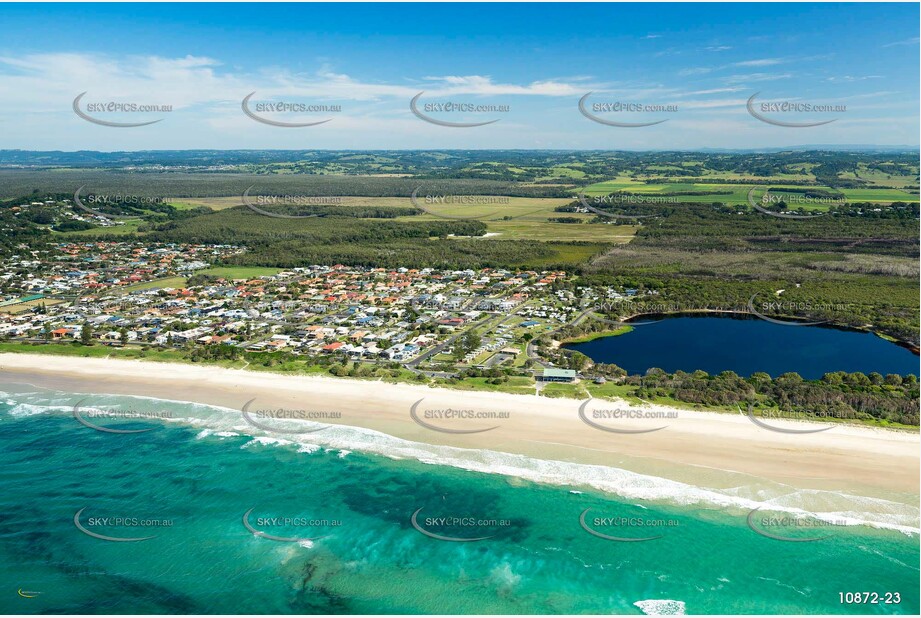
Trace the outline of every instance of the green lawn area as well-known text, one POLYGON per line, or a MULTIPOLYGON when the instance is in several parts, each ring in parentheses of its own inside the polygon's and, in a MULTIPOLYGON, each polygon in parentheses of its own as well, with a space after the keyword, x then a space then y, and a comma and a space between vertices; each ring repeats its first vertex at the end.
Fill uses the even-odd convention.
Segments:
POLYGON ((526 343, 520 343, 516 344, 512 343, 509 347, 513 347, 519 349, 520 353, 511 361, 510 366, 517 369, 523 367, 529 359, 529 358, 526 352, 526 343))
POLYGON ((117 292, 126 293, 143 290, 158 288, 181 288, 185 287, 187 279, 185 277, 175 276, 134 284, 116 289, 117 292))
POLYGON ((200 274, 229 279, 248 279, 274 275, 282 271, 280 268, 262 267, 230 266, 232 267, 215 267, 194 271, 198 274, 200 274))
POLYGON ((67 301, 51 298, 43 298, 36 300, 29 301, 3 306, 5 307, 0 308, 0 313, 17 314, 45 305, 47 308, 67 301))

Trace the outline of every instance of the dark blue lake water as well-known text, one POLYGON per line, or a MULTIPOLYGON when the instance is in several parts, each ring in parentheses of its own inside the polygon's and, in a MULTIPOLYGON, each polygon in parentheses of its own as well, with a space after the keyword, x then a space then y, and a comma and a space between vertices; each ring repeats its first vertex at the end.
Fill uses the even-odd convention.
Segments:
MULTIPOLYGON (((649 368, 657 367, 669 372, 703 370, 713 375, 727 369, 746 377, 761 370, 775 377, 786 372, 796 372, 806 379, 817 379, 831 371, 895 373, 903 375, 919 373, 919 357, 910 350, 869 333, 817 326, 783 326, 759 319, 722 316, 682 316, 666 318, 654 323, 638 326, 630 333, 565 346, 587 355, 594 361, 617 364, 631 374, 644 374, 649 368)), ((651 318, 641 318, 637 321, 649 322, 651 318)))

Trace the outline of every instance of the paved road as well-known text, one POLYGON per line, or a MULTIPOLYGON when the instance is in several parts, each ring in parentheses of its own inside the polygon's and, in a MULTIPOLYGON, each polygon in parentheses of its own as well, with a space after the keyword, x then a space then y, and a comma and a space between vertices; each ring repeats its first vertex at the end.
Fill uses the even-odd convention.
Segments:
MULTIPOLYGON (((468 328, 453 335, 441 343, 434 346, 408 362, 404 363, 404 367, 408 369, 413 370, 421 363, 436 355, 454 343, 458 339, 471 330, 468 328)), ((492 318, 486 320, 482 326, 488 325, 490 320, 494 320, 503 314, 494 314, 492 318)), ((504 317, 502 321, 512 316, 509 315, 504 317)), ((490 327, 490 330, 498 325, 497 324, 490 327)))
MULTIPOLYGON (((451 345, 471 329, 465 329, 404 364, 405 369, 418 373, 423 373, 426 375, 440 377, 454 377, 456 373, 422 371, 417 369, 418 365, 423 362, 436 355, 451 345)), ((483 335, 488 335, 499 326, 517 314, 520 309, 527 305, 527 301, 519 305, 515 310, 507 314, 495 312, 483 312, 490 313, 493 317, 483 322, 478 328, 486 328, 483 335), (498 321, 495 320, 501 317, 498 321)), ((467 307, 462 308, 464 311, 467 307)))
MULTIPOLYGON (((533 339, 527 343, 526 352, 532 361, 544 368, 552 367, 552 365, 542 360, 536 352, 533 339)), ((589 307, 581 312, 574 320, 563 325, 549 333, 551 336, 554 335, 566 326, 572 326, 576 325, 594 311, 594 307, 589 307)))

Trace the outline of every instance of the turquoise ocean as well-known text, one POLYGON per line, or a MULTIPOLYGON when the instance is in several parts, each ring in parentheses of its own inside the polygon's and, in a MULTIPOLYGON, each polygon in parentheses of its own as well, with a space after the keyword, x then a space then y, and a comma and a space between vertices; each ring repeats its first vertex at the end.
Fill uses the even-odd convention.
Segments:
POLYGON ((919 614, 918 508, 910 499, 890 501, 760 484, 716 491, 621 470, 407 442, 368 430, 339 426, 308 434, 267 433, 245 422, 236 410, 148 398, 56 392, 25 385, 5 384, 0 393, 0 610, 4 614, 200 613, 251 614, 447 613, 538 614, 731 614, 738 613, 919 614), (90 409, 133 411, 142 418, 92 417, 90 409), (874 592, 880 598, 842 604, 841 593, 874 592), (818 514, 817 519, 801 516, 806 501, 818 514), (99 427, 137 433, 100 432, 99 427))

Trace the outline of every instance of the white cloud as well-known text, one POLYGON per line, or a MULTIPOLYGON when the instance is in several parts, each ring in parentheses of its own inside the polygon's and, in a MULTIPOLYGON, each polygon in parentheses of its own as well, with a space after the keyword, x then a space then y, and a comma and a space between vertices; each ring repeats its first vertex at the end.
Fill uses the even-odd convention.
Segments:
POLYGON ((849 82, 862 81, 872 79, 882 79, 884 76, 879 75, 853 76, 847 75, 842 76, 838 77, 833 76, 825 79, 829 82, 849 82))
POLYGON ((693 67, 679 70, 677 74, 685 77, 699 75, 704 75, 709 73, 713 71, 713 68, 703 67, 693 67))
POLYGON ((738 67, 760 67, 777 65, 785 61, 781 59, 775 58, 764 58, 738 62, 733 63, 731 66, 738 67))
POLYGON ((423 89, 431 96, 459 95, 488 96, 573 96, 593 87, 582 78, 570 82, 559 80, 541 80, 523 84, 497 83, 485 75, 454 75, 426 78, 414 84, 397 84, 365 81, 324 67, 312 74, 293 73, 283 69, 267 69, 254 73, 237 73, 227 70, 216 60, 204 57, 163 58, 154 56, 114 58, 100 55, 59 53, 31 55, 20 57, 0 56, 0 85, 5 93, 7 109, 58 109, 86 90, 88 100, 108 100, 115 98, 140 103, 169 104, 178 109, 199 105, 241 100, 244 96, 256 90, 259 97, 300 97, 317 100, 373 101, 391 99, 409 99, 423 89))
POLYGON ((894 42, 892 42, 884 45, 881 47, 886 48, 896 46, 903 46, 919 44, 921 41, 921 37, 916 37, 908 39, 894 42))
POLYGON ((687 94, 692 96, 714 94, 726 93, 733 92, 738 92, 744 90, 743 88, 739 87, 726 87, 722 88, 715 88, 711 89, 694 91, 687 93, 687 94))
POLYGON ((740 74, 727 76, 722 78, 724 82, 732 84, 738 84, 750 82, 760 82, 792 78, 792 74, 788 73, 752 73, 750 74, 740 74))
POLYGON ((434 76, 424 77, 425 81, 434 82, 425 90, 440 95, 464 94, 473 95, 522 95, 555 96, 570 96, 586 92, 585 84, 580 84, 578 88, 573 84, 553 80, 535 81, 525 85, 494 83, 490 77, 474 75, 475 76, 434 76))

